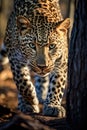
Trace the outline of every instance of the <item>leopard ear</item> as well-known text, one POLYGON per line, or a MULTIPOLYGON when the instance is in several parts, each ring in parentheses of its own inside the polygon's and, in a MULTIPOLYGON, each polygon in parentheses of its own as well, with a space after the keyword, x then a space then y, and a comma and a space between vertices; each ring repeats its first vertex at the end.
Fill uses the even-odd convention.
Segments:
POLYGON ((57 31, 61 31, 65 33, 67 33, 67 31, 70 27, 70 22, 71 24, 70 19, 71 18, 68 18, 64 20, 60 23, 59 24, 56 28, 57 31))
POLYGON ((17 26, 20 32, 26 31, 26 30, 30 28, 30 22, 26 17, 22 16, 18 16, 17 19, 17 26))

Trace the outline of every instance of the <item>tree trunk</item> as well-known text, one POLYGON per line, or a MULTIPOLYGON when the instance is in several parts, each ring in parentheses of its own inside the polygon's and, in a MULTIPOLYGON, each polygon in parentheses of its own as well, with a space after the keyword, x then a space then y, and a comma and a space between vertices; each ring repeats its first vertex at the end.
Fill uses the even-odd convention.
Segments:
POLYGON ((74 22, 73 27, 71 34, 71 37, 69 51, 68 70, 68 88, 66 105, 67 107, 67 119, 70 124, 71 124, 74 129, 79 130, 84 130, 85 125, 86 127, 87 119, 87 0, 78 0, 77 8, 75 12, 74 22))

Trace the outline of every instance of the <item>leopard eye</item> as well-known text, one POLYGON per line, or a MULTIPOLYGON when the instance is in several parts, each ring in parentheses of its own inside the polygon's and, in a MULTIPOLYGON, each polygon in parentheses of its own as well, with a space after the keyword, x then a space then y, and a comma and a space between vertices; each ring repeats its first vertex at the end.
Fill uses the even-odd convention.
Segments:
POLYGON ((50 50, 55 48, 56 45, 54 44, 50 44, 49 47, 50 50))
POLYGON ((36 50, 36 47, 34 43, 29 43, 29 45, 32 49, 36 50))

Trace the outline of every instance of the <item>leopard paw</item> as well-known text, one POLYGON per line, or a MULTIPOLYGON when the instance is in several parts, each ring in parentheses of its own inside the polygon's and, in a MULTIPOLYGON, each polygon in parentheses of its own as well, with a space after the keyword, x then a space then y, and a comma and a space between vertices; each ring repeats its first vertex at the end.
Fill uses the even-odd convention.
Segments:
POLYGON ((43 111, 43 115, 48 116, 58 116, 56 117, 62 118, 66 116, 66 112, 64 107, 57 105, 59 106, 54 106, 45 104, 43 111))
POLYGON ((26 113, 30 112, 31 113, 39 113, 40 111, 38 106, 36 105, 30 106, 32 105, 25 105, 27 106, 23 105, 20 107, 19 105, 18 109, 23 112, 26 113))
POLYGON ((32 108, 34 113, 39 113, 40 111, 39 107, 37 106, 39 105, 33 105, 32 108))

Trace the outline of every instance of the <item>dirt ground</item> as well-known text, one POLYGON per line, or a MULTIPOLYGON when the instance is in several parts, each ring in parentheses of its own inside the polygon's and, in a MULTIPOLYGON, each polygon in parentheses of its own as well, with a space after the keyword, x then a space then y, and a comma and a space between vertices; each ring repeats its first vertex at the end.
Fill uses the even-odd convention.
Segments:
MULTIPOLYGON (((10 69, 9 64, 4 66, 3 67, 0 63, 0 130, 13 130, 17 128, 21 130, 52 130, 70 130, 70 128, 68 124, 67 123, 66 118, 62 119, 58 119, 58 117, 47 117, 42 115, 42 113, 36 114, 30 114, 32 113, 25 114, 17 110, 17 106, 18 102, 17 97, 17 90, 15 84, 13 80, 13 76, 10 69)), ((41 110, 43 106, 40 105, 41 110)))

